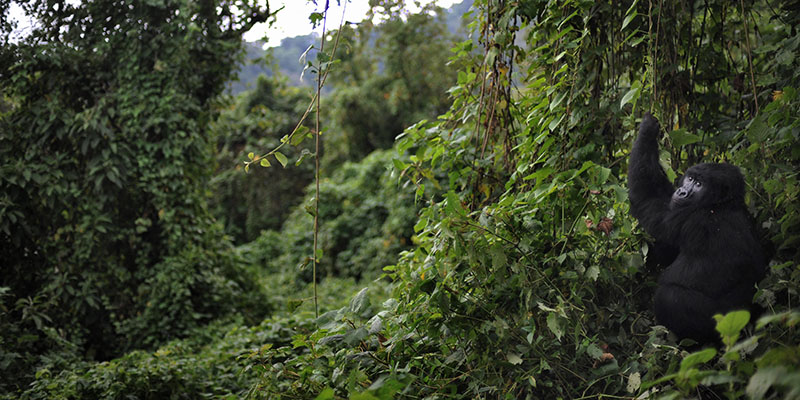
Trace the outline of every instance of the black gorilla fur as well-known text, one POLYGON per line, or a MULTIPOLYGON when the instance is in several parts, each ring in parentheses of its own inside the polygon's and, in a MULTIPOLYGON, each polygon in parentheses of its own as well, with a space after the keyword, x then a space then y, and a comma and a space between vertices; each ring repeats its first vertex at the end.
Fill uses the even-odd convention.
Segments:
POLYGON ((628 174, 629 196, 632 214, 655 240, 659 258, 670 264, 660 276, 654 300, 656 319, 681 338, 691 338, 701 343, 718 342, 713 315, 739 309, 751 309, 756 283, 764 277, 766 262, 763 249, 758 239, 752 217, 747 212, 744 201, 744 179, 737 166, 723 163, 703 163, 689 168, 674 189, 660 165, 658 141, 660 130, 658 121, 647 113, 643 118, 630 156, 628 174))

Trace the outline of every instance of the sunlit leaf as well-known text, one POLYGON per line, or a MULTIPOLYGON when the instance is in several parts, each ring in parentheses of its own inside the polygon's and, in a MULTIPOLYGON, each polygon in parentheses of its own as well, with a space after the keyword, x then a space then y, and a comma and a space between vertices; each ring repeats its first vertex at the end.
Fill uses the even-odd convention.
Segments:
POLYGON ((517 354, 508 352, 510 353, 506 354, 508 362, 512 364, 513 365, 518 365, 522 363, 523 361, 521 357, 517 354))
POLYGON ((620 101, 620 107, 624 107, 627 103, 634 102, 638 99, 641 89, 641 82, 637 81, 631 86, 628 92, 624 95, 620 101))
POLYGON ((684 358, 681 362, 681 370, 687 370, 692 367, 699 364, 705 363, 711 360, 717 353, 716 349, 712 348, 708 348, 703 350, 690 354, 684 358))
POLYGON ((274 154, 275 157, 281 165, 285 168, 288 161, 287 157, 280 152, 276 151, 274 154))
POLYGON ((630 22, 632 22, 638 14, 635 10, 633 13, 627 15, 624 19, 621 27, 620 30, 624 30, 630 22))
POLYGON ((321 391, 319 395, 315 397, 315 400, 331 400, 335 398, 335 393, 333 389, 328 387, 321 391))

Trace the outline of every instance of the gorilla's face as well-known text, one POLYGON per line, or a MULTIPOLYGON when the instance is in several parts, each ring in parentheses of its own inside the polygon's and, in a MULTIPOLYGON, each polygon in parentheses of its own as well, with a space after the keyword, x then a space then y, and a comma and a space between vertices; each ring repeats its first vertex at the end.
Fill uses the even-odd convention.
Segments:
POLYGON ((701 204, 708 190, 702 179, 696 176, 686 175, 681 180, 678 187, 674 192, 671 199, 671 204, 673 208, 692 204, 701 204))
POLYGON ((695 165, 687 170, 685 175, 679 180, 677 188, 672 194, 670 205, 672 209, 689 207, 708 207, 731 202, 741 205, 744 201, 744 179, 738 168, 730 164, 724 163, 704 163, 695 165))

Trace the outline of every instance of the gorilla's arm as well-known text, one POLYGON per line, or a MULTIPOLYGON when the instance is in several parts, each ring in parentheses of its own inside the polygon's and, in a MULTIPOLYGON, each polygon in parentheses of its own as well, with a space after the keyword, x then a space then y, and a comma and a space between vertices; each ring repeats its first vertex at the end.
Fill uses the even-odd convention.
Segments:
POLYGON ((638 135, 631 152, 628 168, 628 177, 629 197, 632 215, 639 220, 644 230, 657 239, 669 241, 669 235, 663 220, 669 209, 669 205, 674 189, 659 163, 658 139, 660 131, 658 121, 647 112, 642 119, 638 135))

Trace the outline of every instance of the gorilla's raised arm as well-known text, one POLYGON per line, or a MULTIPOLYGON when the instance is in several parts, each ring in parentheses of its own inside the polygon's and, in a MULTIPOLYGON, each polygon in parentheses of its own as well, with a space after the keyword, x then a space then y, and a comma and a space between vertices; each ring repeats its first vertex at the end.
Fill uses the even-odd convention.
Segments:
POLYGON ((669 204, 674 190, 659 162, 659 147, 657 141, 660 135, 659 122, 647 112, 643 117, 640 126, 638 136, 631 151, 628 168, 628 177, 629 197, 632 215, 639 220, 644 230, 658 240, 668 240, 668 234, 665 230, 664 218, 669 210, 669 204))

